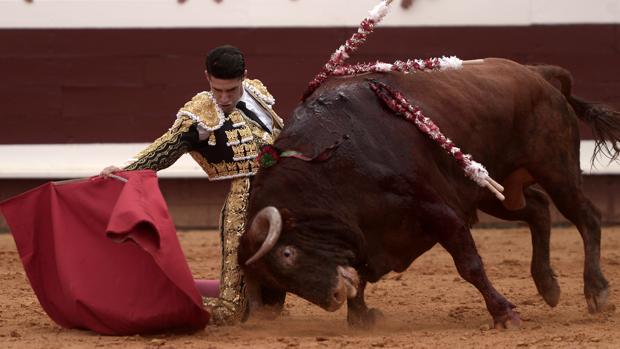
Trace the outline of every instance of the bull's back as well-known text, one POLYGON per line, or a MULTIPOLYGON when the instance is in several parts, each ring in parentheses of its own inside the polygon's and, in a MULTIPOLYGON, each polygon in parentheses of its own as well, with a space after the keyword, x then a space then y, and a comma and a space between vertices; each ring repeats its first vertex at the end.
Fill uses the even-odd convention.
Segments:
POLYGON ((523 158, 533 137, 544 136, 543 134, 533 134, 532 130, 539 128, 541 124, 564 122, 555 115, 537 113, 537 109, 550 104, 566 103, 561 93, 539 75, 525 66, 508 60, 489 58, 480 64, 466 65, 461 69, 435 72, 407 74, 391 74, 385 78, 408 96, 410 103, 418 105, 426 116, 432 119, 440 128, 442 132, 466 152, 472 153, 480 162, 500 165, 502 161, 509 165, 523 158), (501 153, 502 149, 510 150, 510 153, 501 153))

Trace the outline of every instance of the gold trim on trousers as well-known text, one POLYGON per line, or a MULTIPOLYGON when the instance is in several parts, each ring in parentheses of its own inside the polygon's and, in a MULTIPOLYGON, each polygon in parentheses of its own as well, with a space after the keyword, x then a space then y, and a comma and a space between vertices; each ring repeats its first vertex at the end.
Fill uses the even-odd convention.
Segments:
POLYGON ((239 323, 243 320, 247 306, 246 287, 241 269, 237 261, 237 252, 239 240, 245 229, 245 222, 250 186, 250 177, 232 179, 230 190, 221 213, 220 234, 222 249, 222 264, 220 282, 220 293, 219 298, 203 298, 204 305, 209 308, 211 315, 211 323, 218 325, 231 325, 239 323))

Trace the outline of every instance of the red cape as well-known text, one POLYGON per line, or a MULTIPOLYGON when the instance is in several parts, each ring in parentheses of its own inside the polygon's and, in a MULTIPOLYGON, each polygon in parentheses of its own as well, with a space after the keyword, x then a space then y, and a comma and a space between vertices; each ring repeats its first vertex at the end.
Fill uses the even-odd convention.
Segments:
POLYGON ((98 177, 67 183, 48 183, 1 203, 0 207, 12 232, 24 267, 31 284, 43 308, 52 319, 63 327, 89 329, 102 334, 119 335, 154 332, 172 329, 199 330, 207 324, 209 315, 204 309, 176 235, 176 231, 158 187, 156 174, 152 171, 132 171, 120 173, 128 182, 98 177))

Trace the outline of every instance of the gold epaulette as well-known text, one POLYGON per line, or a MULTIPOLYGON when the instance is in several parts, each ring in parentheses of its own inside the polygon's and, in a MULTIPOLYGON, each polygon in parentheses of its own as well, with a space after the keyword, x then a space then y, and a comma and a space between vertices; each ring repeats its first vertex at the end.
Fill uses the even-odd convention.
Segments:
POLYGON ((221 109, 217 104, 211 93, 212 92, 200 92, 182 107, 177 114, 177 118, 188 117, 198 123, 200 127, 208 131, 212 131, 220 128, 224 124, 225 116, 221 109))
POLYGON ((260 80, 256 79, 245 79, 243 82, 245 88, 249 91, 256 97, 260 98, 267 105, 271 106, 276 103, 274 98, 260 80))

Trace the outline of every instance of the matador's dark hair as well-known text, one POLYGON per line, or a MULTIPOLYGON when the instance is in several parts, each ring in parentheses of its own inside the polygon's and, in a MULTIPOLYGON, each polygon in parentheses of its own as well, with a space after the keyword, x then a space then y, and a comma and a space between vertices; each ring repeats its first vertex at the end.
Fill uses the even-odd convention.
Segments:
POLYGON ((206 71, 212 76, 219 79, 234 79, 243 77, 245 70, 245 61, 243 53, 236 47, 229 45, 223 45, 215 48, 209 52, 206 58, 205 63, 206 71))

